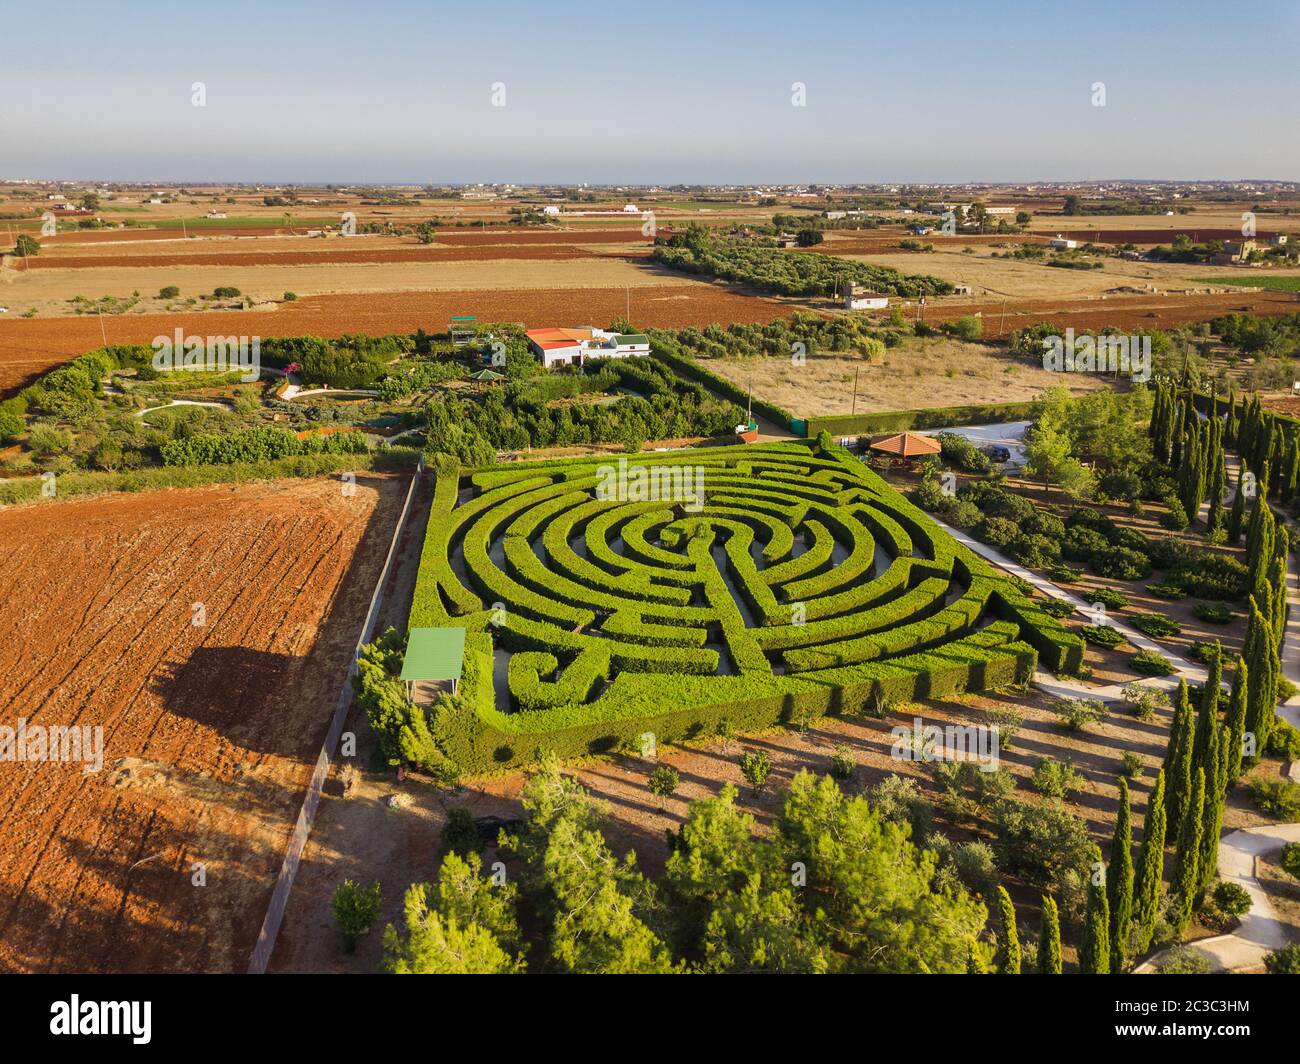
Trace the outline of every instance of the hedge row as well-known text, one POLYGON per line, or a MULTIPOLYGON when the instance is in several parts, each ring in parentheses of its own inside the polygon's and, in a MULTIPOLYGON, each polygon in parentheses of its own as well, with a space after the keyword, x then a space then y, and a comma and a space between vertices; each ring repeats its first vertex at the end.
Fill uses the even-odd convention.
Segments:
POLYGON ((851 415, 813 416, 805 420, 805 435, 812 439, 825 430, 835 438, 850 436, 969 425, 1001 423, 1033 419, 1035 412, 1035 402, 1024 402, 966 405, 851 415))
POLYGON ((527 763, 544 747, 568 757, 598 752, 651 730, 665 740, 712 733, 724 719, 737 728, 768 726, 791 716, 853 710, 870 700, 933 697, 1027 679, 1039 659, 1060 672, 1078 668, 1083 643, 1026 598, 1017 584, 944 534, 935 523, 825 437, 817 441, 636 458, 642 462, 694 462, 705 466, 708 497, 698 513, 663 502, 613 503, 593 498, 599 459, 529 465, 488 474, 445 469, 437 484, 411 616, 412 626, 459 624, 470 631, 461 693, 434 724, 444 751, 468 773, 527 763), (513 652, 508 677, 512 706, 496 706, 491 663, 493 643, 513 652), (877 540, 894 554, 884 573, 873 572, 877 540), (807 547, 800 556, 788 556, 798 536, 807 547), (719 674, 720 646, 732 666, 719 674), (457 505, 463 485, 477 493, 457 505), (774 674, 769 653, 786 667, 774 674), (731 574, 739 605, 723 574, 731 574))

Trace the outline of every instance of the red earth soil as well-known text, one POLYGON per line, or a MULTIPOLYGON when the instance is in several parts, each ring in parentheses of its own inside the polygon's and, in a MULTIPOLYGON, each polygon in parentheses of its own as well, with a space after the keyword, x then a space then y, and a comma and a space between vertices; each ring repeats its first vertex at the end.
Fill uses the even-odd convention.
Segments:
POLYGON ((0 761, 0 971, 242 971, 246 965, 401 505, 406 478, 361 475, 351 498, 331 479, 203 488, 37 504, 0 511, 1 571, 10 590, 0 611, 0 725, 103 727, 103 768, 89 773, 78 763, 0 761), (202 627, 193 624, 195 602, 207 610, 202 627))
MULTIPOLYGON (((473 314, 481 321, 511 321, 533 326, 561 324, 608 324, 628 311, 627 288, 593 288, 384 293, 303 297, 274 311, 216 311, 179 314, 110 316, 103 319, 108 343, 149 343, 155 336, 183 328, 187 334, 281 336, 310 335, 333 337, 356 332, 378 335, 416 331, 446 332, 451 315, 473 314)), ((748 296, 722 287, 697 284, 670 284, 630 289, 632 321, 647 327, 701 326, 715 322, 766 322, 788 315, 790 308, 778 300, 748 296)), ((0 396, 12 393, 47 369, 103 344, 97 316, 0 320, 0 396)))
POLYGON ((34 269, 62 269, 191 266, 275 266, 364 264, 397 262, 428 263, 485 260, 562 260, 593 257, 593 253, 573 245, 533 246, 498 244, 442 248, 424 247, 399 247, 379 249, 360 249, 340 248, 338 241, 332 241, 317 252, 282 250, 269 246, 233 251, 221 243, 177 253, 169 249, 149 254, 43 256, 28 263, 34 269))

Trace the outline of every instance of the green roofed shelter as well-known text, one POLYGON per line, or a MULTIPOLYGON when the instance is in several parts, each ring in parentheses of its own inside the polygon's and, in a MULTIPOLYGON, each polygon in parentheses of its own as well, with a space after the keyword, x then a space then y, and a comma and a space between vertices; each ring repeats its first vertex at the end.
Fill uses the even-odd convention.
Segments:
POLYGON ((410 631, 400 679, 406 684, 408 697, 415 704, 430 704, 440 691, 448 690, 455 695, 462 674, 466 633, 464 628, 451 627, 447 628, 415 628, 410 631))
POLYGON ((485 368, 470 375, 469 379, 476 381, 497 381, 505 379, 505 375, 490 369, 485 368))

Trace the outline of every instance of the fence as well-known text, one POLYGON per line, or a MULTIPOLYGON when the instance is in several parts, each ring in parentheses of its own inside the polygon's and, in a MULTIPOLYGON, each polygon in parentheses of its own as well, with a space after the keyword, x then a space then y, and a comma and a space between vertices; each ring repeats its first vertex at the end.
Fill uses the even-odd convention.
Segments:
POLYGON ((248 974, 265 974, 270 961, 299 864, 316 815, 323 786, 328 774, 333 752, 337 747, 353 696, 351 681, 357 670, 357 659, 361 646, 371 640, 383 592, 398 544, 408 516, 415 487, 423 470, 422 458, 414 474, 382 569, 371 597, 369 609, 312 775, 308 790, 297 819, 248 968, 248 974))

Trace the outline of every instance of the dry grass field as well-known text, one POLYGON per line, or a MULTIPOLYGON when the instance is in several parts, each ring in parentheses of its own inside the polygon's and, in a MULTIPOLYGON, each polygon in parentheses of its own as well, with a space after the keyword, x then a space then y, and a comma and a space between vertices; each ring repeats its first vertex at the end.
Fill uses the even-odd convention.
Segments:
POLYGON ((987 345, 938 338, 912 341, 887 351, 883 364, 872 364, 857 355, 810 355, 802 366, 783 358, 707 359, 706 366, 744 389, 753 386, 753 394, 805 417, 1035 399, 1046 386, 1064 383, 1077 393, 1099 388, 1107 382, 1099 377, 1055 374, 1010 358, 987 345), (858 378, 856 404, 854 400, 854 377, 858 378))

